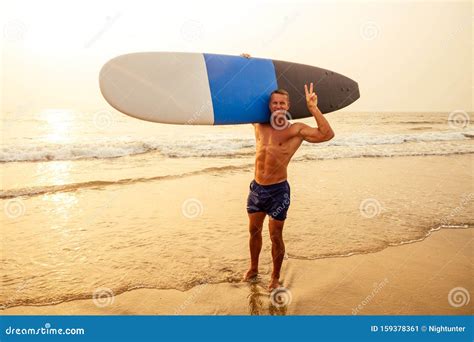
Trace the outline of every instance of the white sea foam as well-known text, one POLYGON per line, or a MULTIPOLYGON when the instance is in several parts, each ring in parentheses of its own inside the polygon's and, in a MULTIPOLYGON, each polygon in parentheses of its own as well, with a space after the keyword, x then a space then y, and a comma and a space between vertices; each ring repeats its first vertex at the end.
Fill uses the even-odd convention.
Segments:
MULTIPOLYGON (((240 138, 217 136, 209 136, 187 141, 183 140, 171 141, 150 139, 142 141, 133 141, 113 140, 71 144, 55 144, 7 146, 0 148, 0 162, 38 161, 61 160, 71 160, 97 158, 99 159, 129 156, 157 151, 165 157, 176 158, 203 157, 227 157, 232 158, 250 156, 254 151, 255 143, 253 138, 240 138)), ((384 145, 401 145, 405 143, 430 142, 451 142, 470 140, 474 133, 474 132, 426 132, 414 134, 355 134, 337 137, 327 143, 318 145, 304 144, 307 150, 313 149, 326 150, 326 158, 339 158, 364 156, 368 150, 354 148, 384 145)), ((407 151, 407 155, 444 154, 455 153, 456 149, 443 149, 441 152, 438 146, 431 151, 425 147, 421 152, 413 151, 407 151)), ((384 147, 385 151, 380 150, 376 155, 385 156, 393 156, 393 149, 384 147)), ((403 151, 397 154, 403 155, 403 151)))

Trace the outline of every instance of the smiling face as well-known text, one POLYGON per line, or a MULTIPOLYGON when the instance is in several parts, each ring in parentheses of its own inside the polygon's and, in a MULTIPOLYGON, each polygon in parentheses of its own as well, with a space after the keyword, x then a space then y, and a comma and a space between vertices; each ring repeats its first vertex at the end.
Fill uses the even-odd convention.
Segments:
POLYGON ((289 110, 290 104, 288 96, 285 94, 273 93, 270 98, 269 105, 270 112, 272 113, 278 110, 282 110, 287 111, 289 110))
POLYGON ((288 111, 289 108, 290 110, 290 100, 287 95, 283 94, 273 93, 270 99, 268 106, 270 109, 270 113, 272 113, 277 110, 283 110, 288 111))

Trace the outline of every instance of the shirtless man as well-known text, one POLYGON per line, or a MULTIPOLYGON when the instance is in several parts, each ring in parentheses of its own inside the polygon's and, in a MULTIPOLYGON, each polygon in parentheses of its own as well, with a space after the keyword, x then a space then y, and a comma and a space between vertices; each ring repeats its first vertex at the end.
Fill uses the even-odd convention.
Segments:
MULTIPOLYGON (((270 291, 279 287, 280 270, 285 253, 285 247, 282 234, 288 208, 290 204, 290 187, 287 181, 287 167, 292 157, 304 140, 311 143, 318 143, 330 140, 335 136, 328 122, 317 107, 317 96, 313 91, 313 83, 308 87, 305 83, 305 89, 307 108, 315 119, 318 127, 312 127, 302 123, 287 124, 286 128, 279 127, 274 124, 254 124, 256 143, 255 177, 250 186, 250 190, 247 202, 247 209, 249 220, 249 231, 250 235, 249 244, 251 260, 250 268, 244 276, 244 280, 249 280, 257 276, 259 256, 262 245, 262 229, 265 216, 269 214, 269 230, 272 246, 273 270, 269 287, 270 291)), ((289 95, 284 89, 279 89, 272 92, 269 103, 270 112, 279 115, 286 115, 277 111, 288 111, 290 107, 289 95)))

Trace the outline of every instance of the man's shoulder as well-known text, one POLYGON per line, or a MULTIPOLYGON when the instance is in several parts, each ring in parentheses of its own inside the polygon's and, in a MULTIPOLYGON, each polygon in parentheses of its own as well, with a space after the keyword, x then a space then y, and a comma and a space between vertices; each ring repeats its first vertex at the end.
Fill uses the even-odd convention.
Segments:
POLYGON ((290 127, 298 128, 302 128, 302 127, 306 126, 306 124, 299 122, 294 122, 296 123, 292 123, 290 127))
POLYGON ((309 126, 303 123, 297 122, 296 123, 292 123, 290 127, 289 128, 296 133, 300 133, 298 132, 303 128, 309 126))

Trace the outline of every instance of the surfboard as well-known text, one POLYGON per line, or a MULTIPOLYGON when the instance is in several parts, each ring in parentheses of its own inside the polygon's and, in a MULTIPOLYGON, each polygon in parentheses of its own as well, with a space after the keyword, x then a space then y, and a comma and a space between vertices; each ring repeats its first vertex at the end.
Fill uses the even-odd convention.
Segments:
POLYGON ((201 125, 220 125, 254 123, 268 123, 271 114, 268 105, 271 92, 279 87, 287 90, 290 95, 290 113, 292 119, 310 117, 311 114, 306 107, 304 84, 314 83, 318 99, 318 106, 322 113, 329 113, 345 107, 357 100, 360 96, 357 82, 343 75, 329 70, 308 65, 269 59, 204 53, 144 52, 123 55, 113 58, 102 67, 99 77, 99 84, 102 95, 111 106, 123 113, 136 118, 159 123, 201 125))

